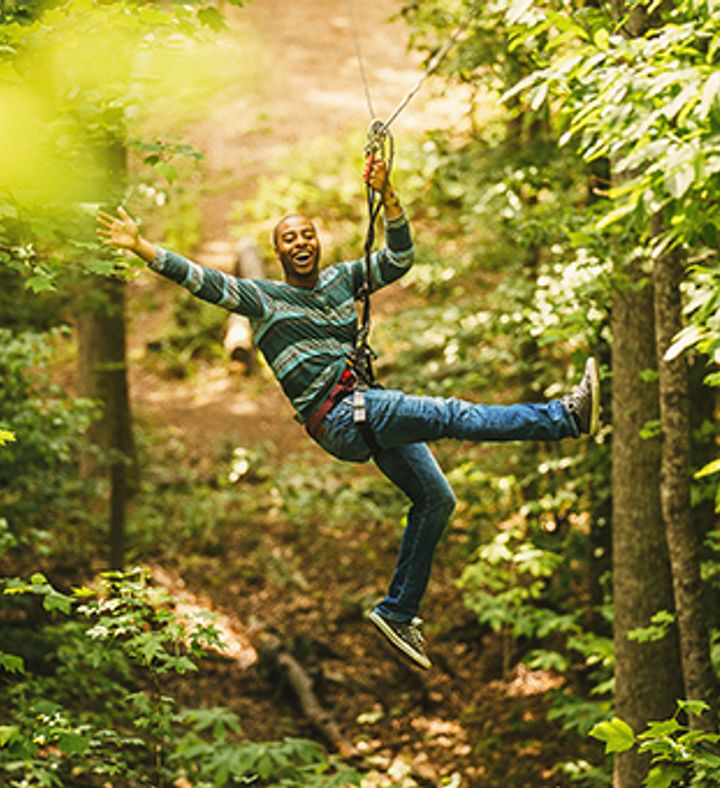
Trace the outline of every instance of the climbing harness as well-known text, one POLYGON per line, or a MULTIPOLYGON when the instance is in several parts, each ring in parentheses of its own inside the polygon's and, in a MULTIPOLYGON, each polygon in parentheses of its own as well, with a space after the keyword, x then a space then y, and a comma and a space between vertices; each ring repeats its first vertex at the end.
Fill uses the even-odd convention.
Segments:
POLYGON ((382 209, 382 199, 390 177, 394 160, 394 140, 390 131, 390 126, 420 90, 425 82, 437 69, 466 28, 473 13, 472 9, 445 43, 433 57, 416 83, 384 121, 376 117, 363 59, 352 0, 347 0, 356 56, 371 122, 368 131, 364 150, 366 162, 365 182, 368 211, 368 221, 363 249, 364 265, 363 281, 355 292, 362 303, 360 322, 353 349, 347 358, 347 366, 340 380, 331 390, 327 397, 306 421, 305 426, 309 434, 317 440, 321 437, 321 422, 337 402, 352 393, 353 421, 360 431, 373 456, 379 451, 380 447, 367 419, 365 392, 371 388, 381 388, 375 378, 373 365, 376 355, 369 343, 371 316, 372 251, 375 241, 376 223, 382 209), (385 180, 379 191, 370 186, 368 178, 373 163, 380 160, 386 162, 385 180))

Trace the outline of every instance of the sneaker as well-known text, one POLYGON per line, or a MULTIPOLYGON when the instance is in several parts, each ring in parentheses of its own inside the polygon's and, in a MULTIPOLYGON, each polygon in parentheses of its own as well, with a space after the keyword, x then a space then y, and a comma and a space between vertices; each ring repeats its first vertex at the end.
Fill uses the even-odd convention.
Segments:
POLYGON ((402 652, 416 664, 425 669, 429 669, 432 665, 423 648, 424 639, 421 633, 422 620, 416 616, 409 622, 394 622, 380 615, 377 611, 373 611, 369 614, 368 618, 395 648, 402 652))
POLYGON ((586 363, 583 377, 578 385, 567 395, 561 400, 563 404, 573 417, 580 433, 592 436, 597 433, 599 426, 600 392, 600 385, 597 364, 594 358, 590 356, 586 363))

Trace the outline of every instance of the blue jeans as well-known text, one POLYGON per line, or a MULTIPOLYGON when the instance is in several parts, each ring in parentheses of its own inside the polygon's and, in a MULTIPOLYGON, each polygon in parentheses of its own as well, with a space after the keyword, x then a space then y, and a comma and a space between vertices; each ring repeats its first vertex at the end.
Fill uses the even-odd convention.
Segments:
MULTIPOLYGON (((578 436, 578 430, 572 417, 559 400, 541 404, 525 404, 506 406, 484 406, 453 398, 448 399, 406 395, 399 391, 373 389, 365 393, 367 420, 381 449, 373 457, 380 471, 409 497, 411 504, 393 578, 387 596, 375 609, 385 618, 404 623, 415 616, 428 583, 434 550, 455 506, 455 496, 437 462, 425 443, 443 438, 451 438, 475 441, 554 440, 578 436)), ((373 456, 357 426, 353 421, 351 394, 336 404, 322 422, 318 443, 329 453, 343 460, 362 463, 373 456)))

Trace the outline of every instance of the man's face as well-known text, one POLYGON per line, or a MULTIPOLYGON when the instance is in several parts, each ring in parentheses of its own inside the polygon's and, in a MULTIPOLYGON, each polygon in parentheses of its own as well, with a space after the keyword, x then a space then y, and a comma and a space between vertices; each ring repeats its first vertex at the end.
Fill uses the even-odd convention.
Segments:
POLYGON ((315 226, 308 218, 300 215, 293 215, 283 218, 275 229, 275 248, 288 280, 305 281, 314 279, 317 274, 320 256, 320 245, 315 226))

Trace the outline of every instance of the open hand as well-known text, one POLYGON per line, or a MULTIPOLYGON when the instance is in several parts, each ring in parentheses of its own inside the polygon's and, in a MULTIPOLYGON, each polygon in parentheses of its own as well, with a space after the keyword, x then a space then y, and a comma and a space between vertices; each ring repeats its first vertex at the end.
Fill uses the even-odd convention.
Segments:
POLYGON ((139 229, 137 224, 121 206, 117 210, 118 216, 116 217, 102 211, 97 212, 97 234, 104 239, 103 244, 133 251, 137 250, 139 239, 139 229))

